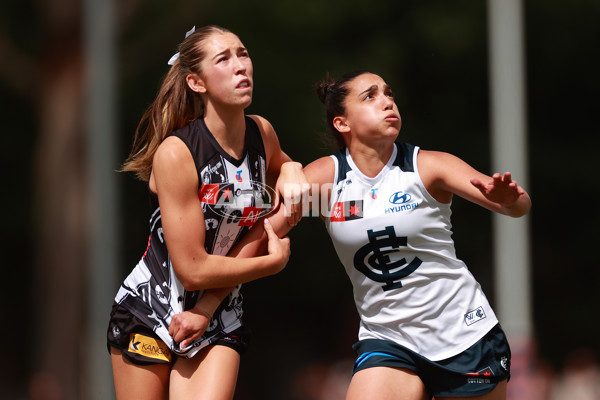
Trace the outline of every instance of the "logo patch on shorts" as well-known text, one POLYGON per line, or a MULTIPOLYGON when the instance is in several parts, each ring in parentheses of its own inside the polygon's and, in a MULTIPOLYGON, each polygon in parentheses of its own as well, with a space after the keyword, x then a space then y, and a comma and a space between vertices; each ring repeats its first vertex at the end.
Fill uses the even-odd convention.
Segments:
POLYGON ((481 306, 476 309, 468 312, 467 314, 466 312, 464 319, 465 319, 465 323, 469 326, 477 322, 486 318, 485 312, 484 311, 482 307, 481 306))
POLYGON ((472 384, 487 384, 491 383, 491 379, 488 378, 495 376, 492 370, 489 366, 479 371, 474 373, 469 373, 463 374, 468 377, 467 379, 467 383, 472 384))
POLYGON ((506 371, 509 371, 510 367, 510 361, 506 356, 502 356, 500 362, 501 367, 506 371))
POLYGON ((130 336, 130 341, 128 347, 128 352, 139 354, 150 358, 170 362, 172 358, 172 355, 170 350, 165 343, 160 340, 139 334, 133 333, 130 336))

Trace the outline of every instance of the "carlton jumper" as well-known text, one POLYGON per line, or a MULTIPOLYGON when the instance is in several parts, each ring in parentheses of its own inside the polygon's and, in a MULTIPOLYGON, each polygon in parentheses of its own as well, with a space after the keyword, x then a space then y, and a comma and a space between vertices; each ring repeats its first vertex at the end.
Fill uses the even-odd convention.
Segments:
POLYGON ((420 178, 417 166, 418 147, 396 142, 391 158, 376 177, 370 178, 360 172, 345 148, 332 155, 336 171, 330 202, 331 215, 325 222, 338 255, 352 283, 355 302, 360 318, 359 339, 382 339, 397 343, 433 361, 445 359, 460 353, 475 343, 496 325, 498 321, 479 285, 463 262, 456 257, 451 228, 451 205, 438 202, 427 192, 420 178))

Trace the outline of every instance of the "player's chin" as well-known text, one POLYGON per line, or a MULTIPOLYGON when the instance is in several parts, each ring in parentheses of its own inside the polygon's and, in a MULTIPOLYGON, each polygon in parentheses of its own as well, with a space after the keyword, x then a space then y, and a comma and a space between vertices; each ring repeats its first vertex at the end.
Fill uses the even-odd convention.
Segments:
POLYGON ((236 104, 245 109, 246 108, 250 106, 252 102, 252 94, 250 93, 249 95, 243 96, 238 99, 237 98, 236 104))
POLYGON ((400 129, 399 127, 391 126, 386 129, 384 135, 394 140, 399 136, 400 129))

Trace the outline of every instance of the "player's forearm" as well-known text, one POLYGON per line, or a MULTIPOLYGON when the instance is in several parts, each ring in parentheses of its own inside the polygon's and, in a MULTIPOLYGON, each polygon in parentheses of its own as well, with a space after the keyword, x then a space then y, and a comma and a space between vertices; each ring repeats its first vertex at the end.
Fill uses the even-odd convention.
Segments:
MULTIPOLYGON (((215 288, 231 287, 277 273, 283 268, 281 254, 267 254, 268 240, 263 224, 263 220, 259 220, 249 233, 229 252, 228 256, 221 256, 205 254, 201 257, 189 256, 183 262, 177 263, 177 259, 172 261, 179 280, 187 290, 197 290, 215 288)), ((283 207, 279 207, 276 213, 268 216, 271 225, 276 235, 282 238, 291 229, 285 217, 283 207)))
POLYGON ((210 319, 213 315, 219 306, 234 288, 235 287, 229 287, 223 288, 209 289, 204 291, 202 295, 198 300, 192 311, 202 314, 206 316, 210 319))
POLYGON ((275 274, 281 270, 280 265, 282 261, 278 256, 270 255, 248 258, 237 258, 222 256, 208 255, 203 258, 180 263, 173 261, 175 273, 186 290, 203 290, 213 288, 222 288, 234 286, 240 283, 245 283, 263 277, 275 274))
MULTIPOLYGON (((229 256, 241 258, 250 257, 267 253, 267 236, 263 229, 258 229, 250 233, 247 238, 237 245, 229 252, 229 256)), ((207 289, 199 299, 194 308, 208 316, 212 316, 219 305, 233 289, 235 285, 230 286, 232 287, 223 288, 207 289)), ((278 212, 270 217, 270 222, 279 237, 283 237, 291 228, 283 217, 278 212)), ((261 226, 262 220, 257 225, 257 229, 261 226)))

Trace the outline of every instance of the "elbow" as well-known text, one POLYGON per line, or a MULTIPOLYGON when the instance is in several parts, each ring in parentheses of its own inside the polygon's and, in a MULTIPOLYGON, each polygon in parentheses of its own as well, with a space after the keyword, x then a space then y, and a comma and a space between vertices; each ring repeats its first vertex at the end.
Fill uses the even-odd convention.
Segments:
POLYGON ((303 169, 303 164, 297 161, 294 161, 290 159, 290 160, 283 163, 285 165, 289 168, 296 168, 303 169))
POLYGON ((178 279, 186 291, 195 291, 204 289, 199 281, 195 279, 191 279, 187 277, 183 276, 178 276, 178 279))
POLYGON ((290 160, 288 161, 284 161, 281 166, 280 168, 280 172, 285 170, 289 170, 293 171, 294 170, 299 171, 303 171, 303 165, 299 162, 290 160))
POLYGON ((181 268, 181 266, 177 267, 173 264, 173 269, 176 277, 186 291, 194 291, 208 289, 208 282, 206 278, 201 273, 197 272, 191 272, 195 270, 191 268, 181 268))
POLYGON ((212 285, 207 278, 200 275, 193 275, 191 276, 183 276, 178 278, 185 290, 190 291, 206 290, 214 287, 214 282, 212 285))

